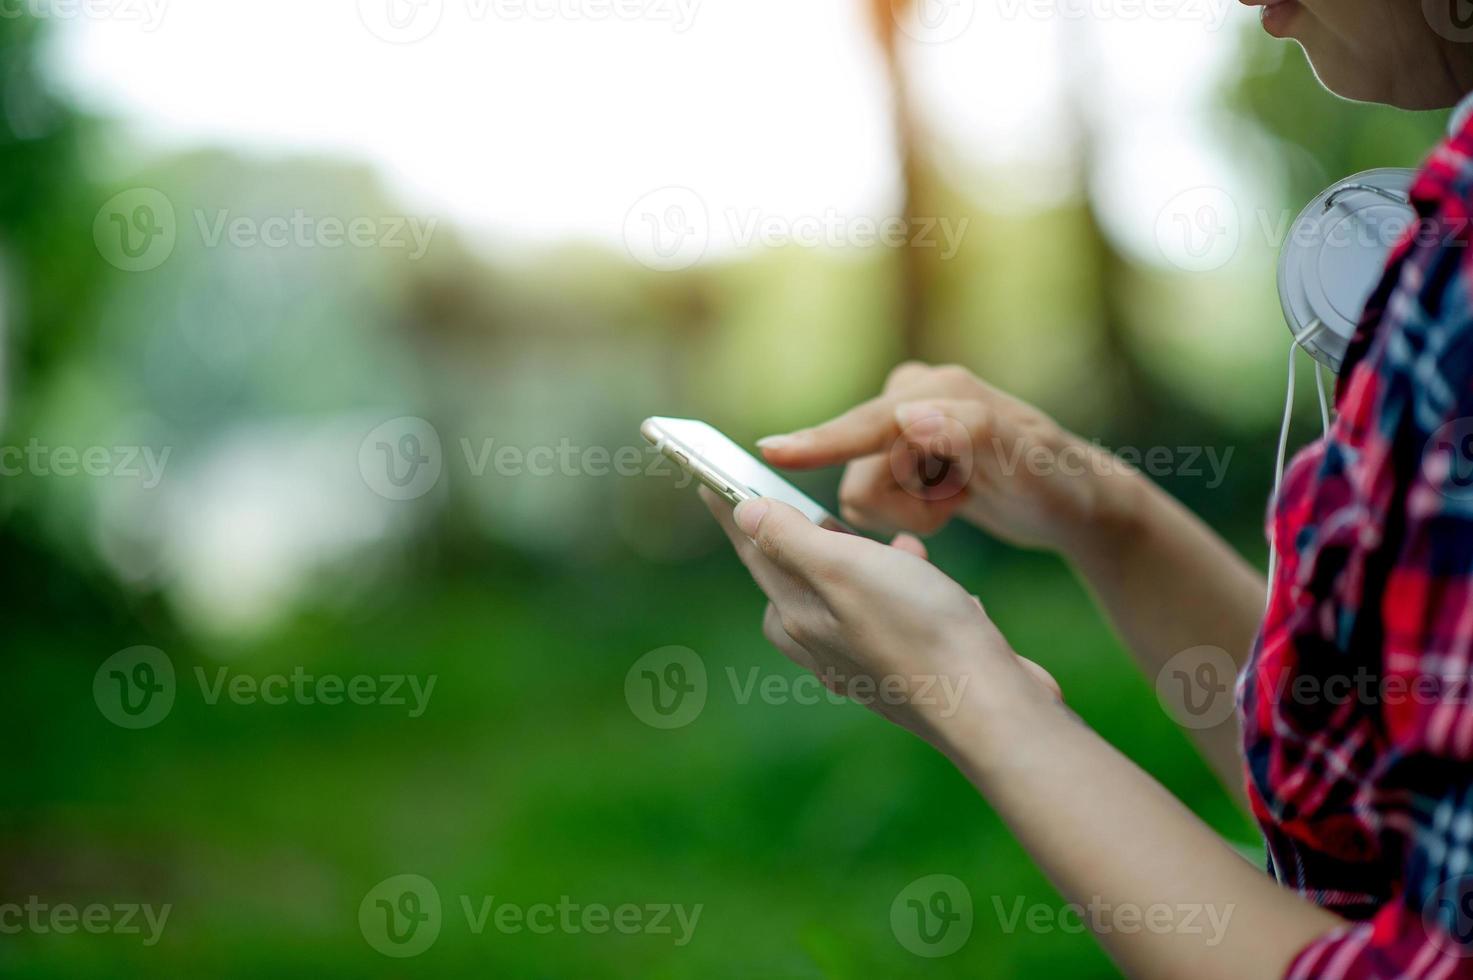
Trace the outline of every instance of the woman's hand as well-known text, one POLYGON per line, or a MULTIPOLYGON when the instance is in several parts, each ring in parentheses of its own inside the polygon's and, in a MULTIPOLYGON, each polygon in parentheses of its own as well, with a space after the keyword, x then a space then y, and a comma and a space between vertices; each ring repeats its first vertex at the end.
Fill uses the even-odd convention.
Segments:
POLYGON ((1131 500, 1130 487, 1137 475, 1107 452, 1068 433, 1040 411, 993 388, 963 368, 906 363, 893 370, 881 395, 820 426, 758 442, 767 460, 777 466, 803 469, 848 464, 840 489, 841 516, 860 527, 933 533, 959 513, 999 537, 1020 545, 1066 551, 1088 528, 1097 532, 1110 524, 1109 518, 1131 500))
POLYGON ((940 745, 951 735, 948 724, 984 699, 1056 700, 1058 689, 1046 671, 1016 656, 974 597, 928 562, 921 542, 904 535, 891 547, 861 537, 819 528, 786 504, 766 499, 746 502, 736 509, 703 487, 702 495, 769 601, 764 621, 764 635, 790 659, 815 673, 823 684, 940 745))
POLYGON ((945 752, 989 800, 1068 901, 1132 913, 1134 928, 1100 928, 1100 938, 1128 976, 1281 977, 1297 951, 1343 922, 1278 885, 1231 850, 1162 788, 1059 706, 1053 692, 1012 651, 976 601, 922 557, 919 542, 903 537, 891 546, 815 526, 794 509, 773 500, 748 501, 736 510, 704 490, 707 502, 771 603, 765 624, 768 637, 793 660, 815 671, 822 682, 920 734, 945 752), (1141 920, 1168 912, 1170 928, 1139 928, 1141 920), (1213 916, 1222 928, 1209 932, 1202 921, 1213 916))
MULTIPOLYGON (((841 515, 858 526, 931 533, 959 513, 1005 541, 1060 551, 1095 593, 1149 678, 1155 679, 1174 655, 1197 646, 1219 647, 1237 662, 1247 653, 1262 618, 1264 583, 1255 570, 1189 511, 1115 456, 1070 434, 1039 411, 994 389, 961 367, 931 367, 904 363, 891 374, 883 394, 820 426, 759 442, 772 464, 802 469, 848 463, 840 489, 841 515)), ((1231 792, 1242 795, 1242 767, 1235 726, 1225 724, 1192 732, 1231 792)))

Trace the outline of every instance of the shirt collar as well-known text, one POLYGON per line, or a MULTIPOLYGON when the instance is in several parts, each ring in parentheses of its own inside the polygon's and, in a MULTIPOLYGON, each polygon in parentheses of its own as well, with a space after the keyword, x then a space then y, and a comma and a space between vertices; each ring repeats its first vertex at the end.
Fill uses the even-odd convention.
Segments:
POLYGON ((1448 136, 1452 137, 1461 132, 1473 117, 1473 93, 1469 93, 1462 98, 1453 109, 1449 122, 1448 136))

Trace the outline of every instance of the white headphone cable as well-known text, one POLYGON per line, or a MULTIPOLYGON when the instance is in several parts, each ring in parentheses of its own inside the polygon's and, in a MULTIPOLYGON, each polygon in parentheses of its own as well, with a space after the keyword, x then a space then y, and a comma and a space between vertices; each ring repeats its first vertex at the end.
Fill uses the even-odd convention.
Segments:
POLYGON ((1297 339, 1290 342, 1288 358, 1288 379, 1285 403, 1277 449, 1274 484, 1268 507, 1269 534, 1268 593, 1266 600, 1271 596, 1277 564, 1276 539, 1275 529, 1277 520, 1276 510, 1283 474, 1295 392, 1297 339))
MULTIPOLYGON (((1266 603, 1271 596, 1277 565, 1277 546, 1275 530, 1277 521, 1277 507, 1285 466, 1288 440, 1294 402, 1296 375, 1296 357, 1299 346, 1308 341, 1324 327, 1323 323, 1317 319, 1308 324, 1300 333, 1294 335, 1289 346, 1286 396, 1277 449, 1274 482, 1268 509, 1269 534, 1268 591, 1266 603)), ((1319 362, 1315 360, 1315 376, 1324 433, 1328 435, 1330 424, 1328 403, 1319 362)))
POLYGON ((1324 435, 1328 437, 1331 423, 1327 395, 1320 362, 1316 360, 1314 364, 1315 378, 1324 435))

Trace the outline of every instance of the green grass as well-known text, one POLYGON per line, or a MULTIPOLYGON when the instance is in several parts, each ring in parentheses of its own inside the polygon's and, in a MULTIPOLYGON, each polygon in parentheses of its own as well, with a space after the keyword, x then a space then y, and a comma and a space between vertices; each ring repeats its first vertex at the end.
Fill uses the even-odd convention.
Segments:
MULTIPOLYGON (((725 671, 798 674, 760 640, 758 595, 728 555, 675 568, 622 563, 574 574, 469 575, 394 593, 350 614, 307 617, 244 651, 231 667, 257 675, 303 666, 314 673, 438 675, 429 710, 418 720, 393 707, 205 704, 192 672, 217 663, 182 644, 168 650, 180 674, 178 702, 157 728, 132 733, 109 725, 91 702, 92 671, 120 642, 21 627, 3 670, 19 747, 10 754, 12 792, 0 812, 4 901, 39 894, 54 902, 147 901, 175 906, 161 943, 144 949, 135 936, 18 936, 0 945, 0 973, 17 977, 113 977, 121 973, 256 977, 264 975, 603 977, 791 977, 1110 976, 1115 972, 1088 935, 1003 933, 993 902, 1060 902, 974 790, 929 747, 854 705, 737 703, 725 671), (677 948, 671 936, 471 933, 459 907, 459 895, 527 905, 538 902, 702 904, 693 941, 677 948), (378 880, 409 871, 433 880, 446 907, 440 939, 419 958, 392 961, 369 948, 357 926, 358 902, 378 880), (706 710, 687 728, 663 732, 642 724, 623 701, 625 671, 645 651, 677 643, 699 652, 712 681, 706 710), (889 904, 907 882, 937 872, 965 880, 976 906, 973 936, 958 954, 930 961, 905 952, 890 931, 889 904)), ((966 563, 939 558, 979 593, 1018 650, 1050 666, 1077 711, 1236 841, 1252 837, 1063 568, 1043 559, 991 556, 966 563)))

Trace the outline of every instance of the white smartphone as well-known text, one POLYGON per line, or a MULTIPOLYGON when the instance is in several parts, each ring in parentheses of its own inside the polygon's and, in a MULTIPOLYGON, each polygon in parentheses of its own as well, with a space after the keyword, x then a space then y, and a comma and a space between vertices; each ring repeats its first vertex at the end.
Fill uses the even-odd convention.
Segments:
POLYGON ((698 420, 655 417, 646 420, 641 427, 641 434, 666 456, 733 504, 761 497, 776 499, 794 506, 815 524, 828 529, 854 533, 850 528, 807 495, 714 427, 698 420))

